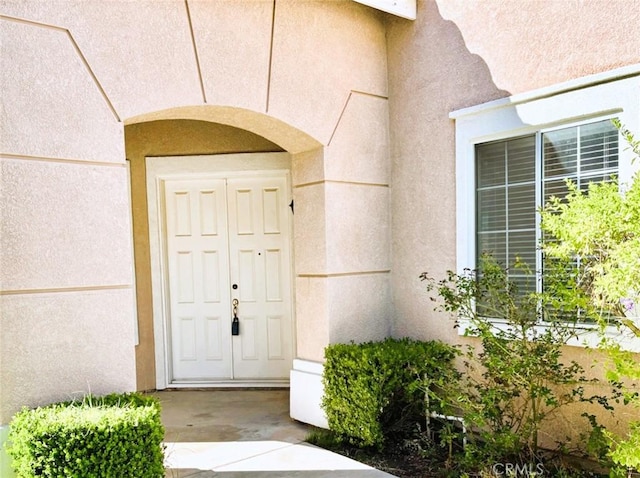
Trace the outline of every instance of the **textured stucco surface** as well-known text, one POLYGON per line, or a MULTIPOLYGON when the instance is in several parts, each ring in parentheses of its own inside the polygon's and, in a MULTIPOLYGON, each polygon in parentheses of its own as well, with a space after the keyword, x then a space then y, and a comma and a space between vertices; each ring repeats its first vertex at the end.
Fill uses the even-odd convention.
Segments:
MULTIPOLYGON (((73 38, 64 28, 2 18, 0 22, 2 27, 2 80, 3 104, 1 121, 2 191, 0 196, 1 226, 1 288, 2 329, 0 348, 1 372, 0 423, 7 423, 12 413, 24 405, 37 405, 89 392, 101 393, 135 389, 133 298, 132 288, 129 203, 124 155, 123 127, 73 38)), ((5 2, 2 6, 3 14, 14 8, 38 4, 5 2)))
POLYGON ((387 92, 385 31, 382 15, 366 7, 350 1, 281 0, 277 2, 274 29, 272 69, 268 112, 315 137, 325 145, 328 141, 352 89, 386 97, 387 92))
POLYGON ((319 141, 303 131, 295 128, 274 117, 267 114, 246 109, 226 106, 202 104, 201 105, 176 107, 135 116, 125 120, 123 124, 127 125, 156 121, 181 120, 204 121, 238 128, 267 139, 292 154, 303 153, 323 146, 319 141))
POLYGON ((298 348, 298 357, 321 362, 324 356, 323 347, 328 343, 359 342, 380 339, 391 333, 392 304, 389 283, 390 250, 389 245, 389 188, 362 184, 328 182, 293 190, 296 200, 295 241, 296 271, 300 276, 296 282, 296 297, 298 348), (326 240, 317 233, 327 227, 326 240))
POLYGON ((126 154, 128 159, 133 160, 142 159, 146 156, 162 156, 216 154, 247 152, 261 152, 282 151, 279 146, 249 131, 208 121, 184 120, 166 120, 127 125, 125 131, 126 154))
MULTIPOLYGON (((101 1, 66 0, 3 0, 1 9, 3 14, 62 28, 70 32, 121 119, 147 112, 183 105, 197 104, 203 102, 185 3, 179 0, 101 1)), ((52 62, 61 60, 57 49, 48 54, 52 62)), ((48 43, 34 42, 34 46, 44 46, 48 43)), ((61 61, 60 68, 66 67, 67 62, 61 61)))
POLYGON ((364 273, 355 275, 298 277, 296 281, 296 299, 298 358, 319 362, 324 360, 324 343, 337 343, 362 342, 382 339, 391 335, 391 324, 388 318, 392 313, 388 273, 364 273))
MULTIPOLYGON (((332 260, 347 274, 359 275, 371 267, 361 256, 355 262, 348 259, 367 228, 383 224, 375 240, 387 242, 376 247, 374 263, 388 261, 388 194, 372 193, 377 217, 355 221, 359 233, 350 238, 346 227, 336 221, 352 222, 336 202, 331 219, 325 213, 328 201, 342 201, 344 194, 328 197, 326 178, 358 184, 388 184, 387 64, 384 14, 349 0, 325 1, 260 0, 253 2, 178 0, 107 2, 71 0, 1 0, 0 11, 3 15, 3 59, 15 68, 3 70, 3 97, 9 98, 3 111, 3 151, 11 161, 34 155, 43 165, 22 164, 11 168, 24 172, 10 193, 18 199, 8 199, 13 233, 6 240, 11 249, 10 282, 16 287, 30 287, 31 292, 110 287, 117 283, 127 288, 131 259, 128 213, 120 202, 127 195, 125 167, 104 168, 104 182, 94 176, 94 164, 75 174, 75 163, 62 163, 57 159, 123 163, 126 155, 131 161, 140 344, 137 351, 139 389, 154 387, 152 334, 148 277, 149 261, 146 233, 146 198, 137 184, 145 184, 142 156, 201 154, 285 150, 291 153, 296 215, 294 219, 296 272, 319 274, 326 283, 329 227, 342 232, 341 248, 334 248, 332 260), (68 185, 70 196, 60 195, 51 200, 52 214, 44 211, 45 194, 64 190, 68 185), (33 177, 44 186, 42 193, 16 189, 33 177), (48 251, 45 243, 51 221, 55 221, 54 251, 48 251), (66 248, 58 242, 75 233, 66 248)), ((301 354, 318 358, 329 339, 330 319, 326 301, 333 300, 325 294, 313 317, 297 316, 308 339, 297 345, 301 354)), ((349 211, 360 216, 362 201, 355 200, 349 211)), ((368 317, 359 318, 363 329, 368 317)))
POLYGON ((330 335, 330 324, 328 318, 328 310, 329 302, 326 277, 297 277, 295 282, 296 290, 296 323, 297 357, 303 359, 315 361, 323 361, 324 355, 324 347, 329 343, 330 335))
POLYGON ((294 243, 294 249, 296 273, 305 275, 326 273, 327 268, 327 231, 325 206, 326 202, 326 191, 323 183, 294 189, 295 212, 294 243))
POLYGON ((417 21, 413 22, 393 18, 388 24, 388 47, 392 181, 392 285, 396 319, 395 334, 457 341, 457 334, 445 316, 435 313, 418 275, 426 270, 436 277, 442 277, 447 269, 455 269, 455 171, 454 122, 448 116, 451 111, 593 73, 640 61, 640 32, 637 27, 640 14, 623 1, 592 0, 583 2, 559 0, 519 2, 516 10, 512 1, 441 1, 419 0, 417 21))
POLYGON ((325 151, 325 168, 326 178, 331 180, 388 185, 390 180, 388 109, 388 99, 380 97, 355 93, 350 96, 336 129, 325 151))
MULTIPOLYGON (((514 94, 635 63, 640 62, 640 35, 638 29, 640 14, 636 3, 622 0, 520 0, 516 11, 512 0, 438 0, 437 7, 442 17, 456 24, 469 51, 479 56, 487 66, 496 85, 514 94)), ((419 1, 419 9, 430 9, 429 2, 419 1)))
POLYGON ((292 157, 292 182, 293 186, 299 186, 305 184, 322 182, 325 178, 324 165, 324 148, 319 148, 297 154, 292 157))
POLYGON ((327 283, 327 289, 330 295, 328 306, 331 319, 330 342, 334 343, 363 342, 375 340, 381 340, 391 335, 391 325, 387 318, 392 313, 391 306, 391 300, 388 283, 390 279, 389 274, 385 273, 365 274, 348 277, 337 276, 328 278, 327 283))
MULTIPOLYGON (((519 2, 496 0, 418 0, 418 14, 415 23, 393 18, 388 23, 388 47, 392 181, 392 285, 396 336, 410 336, 423 339, 443 339, 449 342, 463 342, 447 314, 433 312, 433 304, 418 277, 424 270, 437 278, 443 278, 447 269, 456 269, 456 210, 454 121, 448 118, 451 111, 621 66, 640 62, 640 13, 624 1, 527 0, 519 2)), ((564 434, 582 431, 584 405, 568 410, 554 421, 554 429, 544 430, 544 443, 549 444, 564 434)), ((565 360, 577 359, 582 363, 590 376, 599 376, 600 370, 590 368, 593 358, 578 347, 566 347, 565 360)), ((619 416, 623 423, 630 415, 622 409, 619 416)))
POLYGON ((200 65, 206 98, 208 104, 221 104, 260 111, 265 109, 268 90, 270 59, 270 48, 274 2, 222 0, 211 1, 201 0, 188 2, 192 17, 194 37, 198 47, 200 65), (242 18, 243 29, 238 28, 238 18, 242 18))
POLYGON ((2 215, 0 219, 0 288, 5 291, 122 285, 131 283, 130 227, 126 169, 122 166, 107 166, 71 163, 1 159, 0 170, 2 215))
POLYGON ((457 333, 446 319, 432 312, 433 307, 418 277, 425 270, 437 277, 444 276, 446 269, 455 269, 455 215, 454 124, 448 117, 449 112, 465 103, 474 104, 508 95, 493 84, 490 73, 482 59, 468 51, 457 25, 440 17, 436 2, 418 2, 418 19, 414 22, 390 21, 388 37, 390 104, 391 157, 392 161, 391 202, 393 260, 392 265, 392 286, 396 320, 394 333, 398 336, 409 336, 457 341, 457 333))
POLYGON ((12 415, 22 406, 32 406, 79 397, 87 393, 102 394, 117 391, 135 390, 135 367, 133 351, 133 323, 132 314, 133 294, 130 288, 119 290, 103 290, 0 296, 0 305, 2 312, 2 334, 0 338, 0 353, 2 364, 0 375, 2 386, 0 393, 0 422, 7 423, 12 415))
POLYGON ((380 271, 389 271, 391 261, 389 243, 390 234, 389 197, 389 188, 380 186, 327 182, 326 187, 326 196, 331 199, 326 204, 327 235, 331 239, 327 243, 327 271, 333 274, 340 273, 380 271))
POLYGON ((122 160, 124 146, 112 139, 122 134, 122 126, 117 120, 88 71, 67 33, 63 31, 0 19, 0 38, 2 61, 0 76, 0 88, 2 92, 3 106, 0 110, 0 152, 14 154, 56 158, 117 162, 122 160))

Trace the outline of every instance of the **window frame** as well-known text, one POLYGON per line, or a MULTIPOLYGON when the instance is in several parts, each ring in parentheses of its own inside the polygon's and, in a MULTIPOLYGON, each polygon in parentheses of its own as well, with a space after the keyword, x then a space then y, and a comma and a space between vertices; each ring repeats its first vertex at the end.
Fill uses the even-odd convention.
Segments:
MULTIPOLYGON (((449 117, 455 121, 456 177, 456 269, 459 274, 476 267, 476 145, 528 135, 536 135, 536 184, 541 180, 540 143, 543 132, 617 117, 628 130, 640 135, 640 63, 526 93, 451 112, 449 117)), ((640 170, 640 160, 632 164, 633 153, 627 147, 623 137, 619 137, 618 177, 622 185, 631 179, 635 171, 640 170)), ((640 352, 640 339, 632 335, 620 334, 612 327, 607 333, 618 340, 625 349, 640 352)), ((583 324, 584 333, 572 345, 596 345, 598 338, 593 326, 583 324)), ((469 323, 462 318, 458 332, 463 335, 469 323)), ((536 234, 539 235, 539 216, 536 220, 536 234)), ((500 320, 495 323, 500 326, 500 320)))

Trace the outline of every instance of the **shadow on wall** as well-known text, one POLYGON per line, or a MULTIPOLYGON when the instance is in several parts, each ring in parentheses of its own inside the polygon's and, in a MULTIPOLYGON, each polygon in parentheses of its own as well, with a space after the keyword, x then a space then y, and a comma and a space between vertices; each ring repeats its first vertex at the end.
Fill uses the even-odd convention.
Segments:
POLYGON ((424 115, 436 116, 447 119, 448 113, 454 110, 504 97, 510 96, 510 92, 499 88, 494 82, 491 72, 486 62, 478 55, 471 52, 467 47, 461 31, 455 23, 442 17, 436 0, 418 0, 418 17, 414 22, 396 18, 389 19, 388 28, 388 45, 390 86, 393 100, 399 93, 403 100, 408 96, 413 98, 422 109, 408 107, 404 101, 395 101, 391 108, 397 112, 414 109, 424 115))
MULTIPOLYGON (((588 118, 618 109, 620 117, 637 121, 636 108, 623 108, 625 102, 637 104, 630 91, 637 91, 637 83, 626 78, 619 83, 606 81, 566 94, 547 95, 531 101, 526 108, 502 108, 487 115, 460 117, 459 142, 463 149, 461 164, 468 165, 468 170, 456 171, 455 124, 448 116, 453 111, 510 96, 510 92, 499 89, 493 80, 492 73, 483 58, 470 52, 457 25, 441 16, 436 1, 418 2, 418 19, 415 24, 394 19, 389 23, 388 40, 390 85, 393 177, 392 190, 393 243, 392 290, 395 307, 394 335, 424 339, 440 339, 450 343, 472 343, 470 339, 462 339, 446 314, 434 311, 423 283, 417 277, 425 270, 434 278, 444 278, 447 270, 456 270, 456 243, 461 246, 461 259, 472 263, 474 259, 464 244, 475 241, 472 204, 456 204, 456 184, 461 187, 460 198, 473 198, 475 191, 472 142, 498 133, 521 132, 529 125, 556 124, 578 118, 588 118), (456 210, 468 221, 462 221, 460 231, 469 231, 456 238, 456 210)), ((583 410, 575 407, 542 430, 546 435, 544 446, 553 446, 550 440, 583 432, 580 414, 583 410)), ((578 347, 564 347, 563 358, 581 363, 593 378, 602 378, 599 371, 591 368, 592 362, 578 347)), ((514 54, 507 65, 515 69, 529 67, 532 60, 514 54)), ((536 77, 530 82, 534 87, 545 86, 543 78, 536 77)), ((538 32, 533 28, 519 32, 524 36, 535 37, 538 32)), ((597 68, 604 73, 606 68, 587 64, 585 68, 597 68)), ((528 245, 535 250, 535 240, 528 245)), ((598 419, 608 420, 603 413, 598 419)))
POLYGON ((509 96, 510 92, 497 88, 487 65, 480 56, 470 52, 456 23, 443 19, 434 0, 418 1, 418 16, 415 22, 392 18, 388 25, 389 76, 392 177, 392 227, 394 249, 392 272, 392 285, 396 317, 394 335, 457 341, 457 333, 446 319, 436 314, 418 277, 425 269, 437 277, 456 267, 456 231, 455 125, 448 113, 457 109, 509 96))

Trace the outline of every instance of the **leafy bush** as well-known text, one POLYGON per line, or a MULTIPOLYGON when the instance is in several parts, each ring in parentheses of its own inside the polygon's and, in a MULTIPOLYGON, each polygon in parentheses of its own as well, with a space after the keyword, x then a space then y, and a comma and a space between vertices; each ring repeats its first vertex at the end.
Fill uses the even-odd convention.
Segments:
POLYGON ((422 342, 409 339, 387 339, 381 342, 370 342, 362 344, 332 344, 325 349, 326 360, 323 379, 324 391, 322 406, 327 416, 330 429, 350 443, 360 446, 370 446, 381 449, 387 436, 394 433, 401 433, 415 426, 425 415, 425 392, 419 388, 425 375, 443 377, 453 373, 452 359, 456 356, 456 349, 439 341, 422 342))
POLYGON ((520 287, 521 282, 511 279, 510 274, 527 277, 526 266, 518 263, 510 271, 485 255, 478 270, 459 275, 450 271, 445 279, 437 281, 425 274, 420 277, 428 283, 427 290, 437 292, 442 302, 439 308, 467 320, 466 335, 479 338, 479 343, 469 346, 464 356, 464 373, 459 384, 454 384, 446 390, 449 401, 459 408, 468 427, 477 433, 469 435, 470 442, 465 452, 480 466, 497 462, 537 463, 541 459, 539 451, 539 433, 542 426, 560 409, 574 402, 599 403, 608 408, 607 396, 587 396, 585 386, 590 381, 585 377, 583 367, 575 361, 563 363, 562 348, 576 333, 575 323, 567 322, 568 310, 549 306, 556 300, 554 294, 529 292, 520 287), (540 314, 544 314, 545 324, 540 326, 540 314))
POLYGON ((113 394, 102 397, 86 396, 83 401, 64 402, 34 409, 25 408, 14 416, 11 422, 7 451, 13 459, 12 465, 19 478, 40 476, 49 477, 107 478, 112 477, 160 478, 164 476, 162 439, 164 435, 164 429, 160 420, 160 406, 157 399, 136 393, 126 394, 113 394))
MULTIPOLYGON (((590 183, 586 194, 573 183, 568 182, 569 194, 564 198, 552 198, 541 212, 543 231, 554 240, 545 241, 543 248, 545 255, 556 260, 581 260, 576 279, 566 285, 565 289, 570 300, 580 295, 587 297, 590 301, 584 306, 600 325, 601 339, 599 347, 607 353, 609 360, 607 378, 615 388, 620 388, 627 382, 624 392, 625 400, 640 407, 640 397, 632 382, 640 379, 640 362, 637 354, 622 349, 619 343, 604 333, 612 316, 616 318, 615 323, 622 333, 635 334, 634 340, 640 340, 640 226, 640 172, 635 172, 629 185, 624 183, 620 189, 616 180, 606 183, 590 183)), ((630 421, 626 436, 617 436, 606 430, 603 435, 608 439, 608 457, 613 463, 612 476, 625 476, 631 469, 640 470, 640 420, 630 421)), ((640 159, 640 143, 619 121, 613 120, 635 156, 632 161, 640 159)))
POLYGON ((617 179, 607 183, 589 183, 587 194, 571 181, 566 181, 570 193, 564 198, 553 197, 542 212, 542 229, 555 239, 544 242, 544 251, 549 257, 570 260, 580 256, 580 289, 588 294, 592 301, 592 305, 621 316, 636 303, 640 302, 640 173, 636 173, 633 181, 624 195, 620 194, 617 179))

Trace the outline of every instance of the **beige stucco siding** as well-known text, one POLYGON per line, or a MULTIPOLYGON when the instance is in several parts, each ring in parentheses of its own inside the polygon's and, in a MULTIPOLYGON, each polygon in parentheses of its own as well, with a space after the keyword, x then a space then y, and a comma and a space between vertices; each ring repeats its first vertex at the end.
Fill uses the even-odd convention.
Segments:
POLYGON ((408 334, 456 341, 457 334, 443 316, 435 314, 418 276, 424 270, 441 277, 447 269, 455 269, 456 225, 454 120, 449 119, 449 113, 455 110, 640 61, 640 13, 624 1, 593 0, 584 2, 557 0, 519 2, 516 9, 513 1, 441 1, 419 0, 417 20, 413 22, 400 19, 389 20, 388 38, 392 175, 393 287, 397 335, 408 334))
MULTIPOLYGON (((640 14, 636 3, 625 0, 529 0, 515 2, 511 0, 438 0, 437 6, 443 19, 456 23, 468 51, 479 56, 489 69, 493 81, 498 87, 515 94, 636 63, 640 60, 638 26, 640 14)), ((424 10, 429 8, 428 2, 419 2, 424 10)))
POLYGON ((218 104, 264 111, 266 107, 269 90, 272 27, 274 2, 257 1, 243 2, 224 0, 215 2, 199 0, 187 3, 191 14, 194 38, 197 48, 206 103, 218 104), (242 28, 238 28, 239 20, 242 24, 242 28))
POLYGON ((293 239, 297 358, 321 362, 327 343, 382 339, 389 334, 455 342, 460 340, 447 317, 435 313, 418 275, 425 270, 438 277, 456 266, 455 136, 450 111, 640 61, 639 14, 624 1, 524 0, 514 9, 514 1, 419 0, 416 21, 402 20, 349 0, 142 0, 136 1, 1 0, 2 66, 1 128, 2 180, 1 207, 2 379, 0 426, 22 404, 43 403, 90 387, 93 391, 155 388, 154 340, 146 195, 145 156, 288 151, 295 207, 293 239), (139 343, 135 350, 130 215, 132 209, 139 343), (129 202, 125 158, 130 160, 133 201, 129 202), (48 333, 35 334, 39 323, 48 333))
POLYGON ((350 0, 330 1, 256 0, 251 2, 179 0, 144 1, 2 0, 1 9, 3 71, 2 143, 3 175, 13 183, 2 194, 2 248, 3 337, 11 337, 18 345, 2 348, 2 424, 23 404, 44 403, 80 390, 75 378, 93 377, 92 391, 154 388, 153 333, 151 325, 144 193, 135 185, 144 184, 144 156, 285 150, 291 153, 291 176, 296 209, 294 224, 297 342, 298 357, 321 361, 328 342, 381 338, 390 331, 390 188, 386 40, 384 14, 350 0), (125 158, 131 159, 139 340, 136 378, 130 217, 125 158), (17 314, 27 314, 23 322, 33 328, 40 322, 47 326, 47 337, 18 330, 17 314), (46 361, 60 370, 41 388, 33 386, 46 361), (111 331, 117 344, 97 342, 99 330, 111 331), (66 351, 54 362, 49 354, 54 343, 66 351), (28 308, 29 300, 38 304, 44 293, 47 307, 28 308), (92 314, 86 293, 101 310, 92 314), (119 293, 117 308, 107 299, 119 293), (58 311, 46 323, 47 311, 58 311), (78 331, 71 342, 68 328, 78 331), (102 370, 107 361, 115 372, 102 370))
POLYGON ((117 286, 130 285, 131 281, 128 205, 126 169, 118 164, 112 167, 90 164, 5 158, 2 162, 3 231, 2 238, 2 268, 1 275, 3 291, 17 293, 35 290, 103 286, 117 286))
POLYGON ((387 97, 385 31, 382 14, 351 1, 283 0, 277 2, 274 23, 273 54, 268 113, 308 133, 324 144, 328 144, 352 90, 387 97))
MULTIPOLYGON (((640 62, 640 13, 626 2, 598 0, 584 2, 559 0, 493 1, 436 1, 418 0, 418 14, 415 22, 392 18, 388 25, 389 95, 392 171, 392 287, 395 312, 394 335, 427 339, 435 338, 454 343, 462 342, 449 316, 437 312, 418 276, 425 271, 437 278, 444 278, 446 270, 456 270, 456 240, 464 242, 465 238, 456 238, 456 206, 455 123, 449 116, 452 111, 623 66, 640 62)), ((553 439, 582 431, 586 422, 580 415, 583 411, 596 411, 580 404, 555 417, 552 430, 544 430, 545 445, 553 445, 553 439)), ((585 367, 589 376, 601 376, 601 369, 590 367, 596 356, 579 347, 566 347, 565 360, 579 360, 585 367)), ((607 425, 624 427, 633 411, 620 408, 607 425)))
MULTIPOLYGON (((2 14, 41 23, 46 26, 64 29, 71 35, 100 83, 121 120, 142 113, 177 106, 202 103, 202 96, 188 19, 185 9, 185 2, 173 0, 111 1, 56 0, 50 1, 28 0, 3 0, 2 5, 2 14)), ((48 56, 53 61, 60 61, 61 68, 67 66, 54 48, 48 56)), ((34 40, 33 45, 42 44, 34 40)))
POLYGON ((436 276, 444 276, 446 269, 455 269, 456 240, 455 229, 455 166, 454 125, 448 116, 450 111, 464 104, 474 104, 509 95, 494 85, 487 67, 480 57, 469 52, 456 24, 441 17, 436 2, 418 2, 418 16, 416 21, 395 20, 390 22, 388 36, 390 103, 390 117, 392 174, 392 242, 393 246, 392 285, 395 310, 395 335, 442 339, 451 342, 457 341, 457 334, 444 317, 432 313, 433 306, 417 276, 426 270, 436 276))
POLYGON ((23 405, 33 405, 72 397, 80 393, 130 390, 135 388, 134 334, 129 213, 122 126, 67 30, 2 18, 2 71, 0 88, 3 98, 0 138, 1 167, 0 276, 2 327, 0 342, 0 360, 2 364, 0 395, 0 423, 7 423, 13 412, 23 405), (114 339, 105 341, 105 331, 114 339))
POLYGON ((2 142, 2 152, 39 157, 106 162, 121 162, 123 155, 123 143, 113 140, 122 136, 122 127, 97 83, 78 52, 72 37, 63 29, 0 19, 2 47, 2 77, 3 120, 0 124, 0 138, 2 142))
POLYGON ((130 391, 135 389, 135 367, 133 354, 133 329, 132 314, 133 292, 130 288, 76 290, 32 293, 1 296, 2 322, 0 345, 2 349, 2 367, 0 373, 2 386, 0 418, 5 424, 20 406, 36 406, 60 400, 80 399, 88 393, 100 395, 120 391, 130 391))

